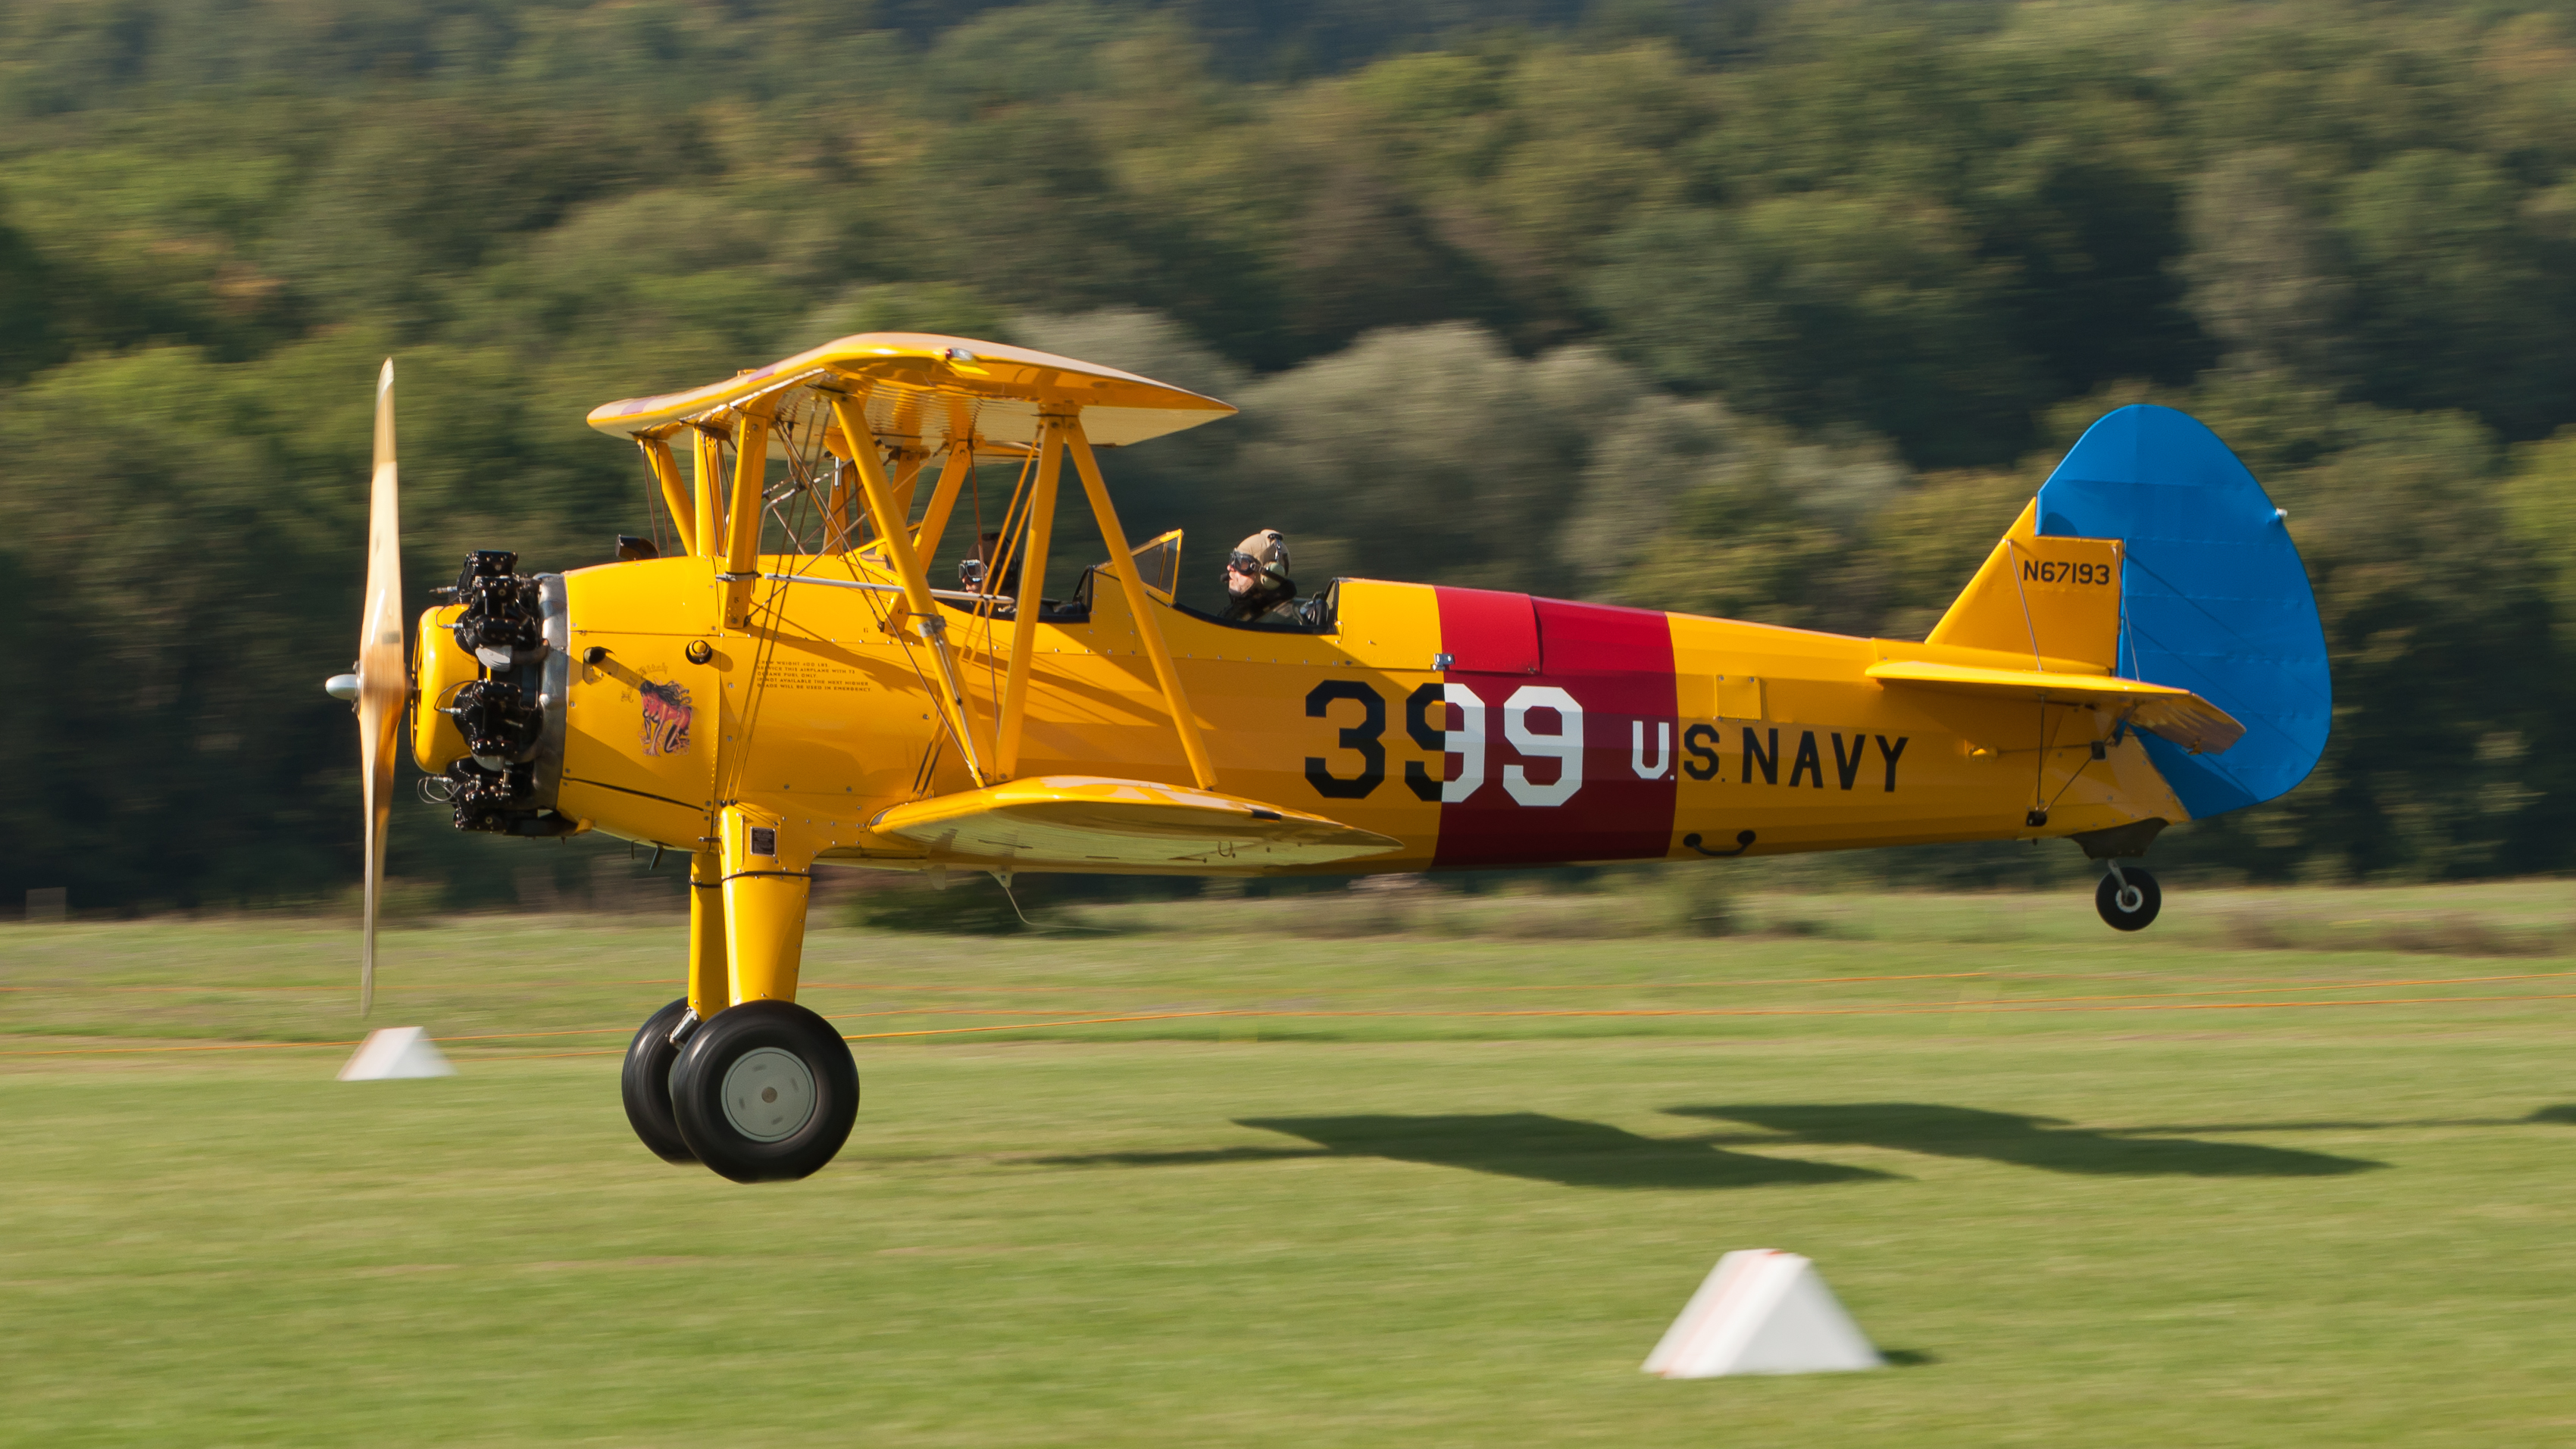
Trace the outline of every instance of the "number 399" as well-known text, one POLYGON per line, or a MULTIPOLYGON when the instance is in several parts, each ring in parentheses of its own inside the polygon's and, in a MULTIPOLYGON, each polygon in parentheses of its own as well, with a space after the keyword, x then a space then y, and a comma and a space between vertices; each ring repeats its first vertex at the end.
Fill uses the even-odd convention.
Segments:
MULTIPOLYGON (((1584 711, 1565 688, 1523 684, 1502 705, 1503 737, 1520 759, 1501 768, 1502 788, 1518 805, 1538 807, 1562 806, 1583 784, 1584 711), (1556 764, 1553 779, 1532 779, 1533 769, 1551 760, 1556 764)), ((1470 799, 1488 782, 1488 705, 1469 685, 1452 682, 1423 684, 1407 698, 1407 733, 1416 745, 1443 758, 1442 778, 1435 779, 1421 761, 1406 762, 1405 782, 1421 800, 1454 803, 1470 799), (1445 762, 1455 757, 1454 772, 1445 762)), ((1330 680, 1316 686, 1305 699, 1308 718, 1331 718, 1334 704, 1348 700, 1359 705, 1358 721, 1338 728, 1337 749, 1358 756, 1358 773, 1336 776, 1331 759, 1311 755, 1304 760, 1307 780, 1325 798, 1356 799, 1370 795, 1385 779, 1385 700, 1375 689, 1357 680, 1330 680)))

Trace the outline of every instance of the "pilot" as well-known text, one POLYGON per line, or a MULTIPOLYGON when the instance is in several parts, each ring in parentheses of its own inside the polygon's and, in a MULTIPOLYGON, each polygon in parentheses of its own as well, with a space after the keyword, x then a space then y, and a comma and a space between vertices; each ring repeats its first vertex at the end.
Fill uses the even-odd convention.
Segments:
POLYGON ((1263 529, 1244 539, 1230 555, 1224 577, 1229 598, 1223 616, 1237 622, 1253 622, 1267 617, 1288 622, 1303 622, 1302 610, 1295 599, 1295 584, 1289 573, 1290 557, 1285 535, 1274 529, 1263 529))
POLYGON ((1015 599, 1019 578, 1019 559, 1014 555, 1007 573, 998 580, 987 580, 991 567, 1003 552, 1000 532, 985 532, 977 542, 972 553, 960 563, 958 572, 960 587, 969 592, 986 593, 1004 599, 1015 599))

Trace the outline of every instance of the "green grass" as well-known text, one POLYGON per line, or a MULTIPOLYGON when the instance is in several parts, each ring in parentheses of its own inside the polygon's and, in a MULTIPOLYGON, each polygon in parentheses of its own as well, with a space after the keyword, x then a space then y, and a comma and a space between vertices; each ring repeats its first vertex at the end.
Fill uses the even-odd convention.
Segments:
POLYGON ((0 940, 0 1441, 33 1444, 1860 1444, 1999 1445, 2562 1444, 2576 1437, 2576 1322, 2576 959, 2560 954, 2576 887, 2532 882, 2461 891, 2170 892, 2165 922, 2136 939, 2100 927, 2083 896, 1767 896, 1736 903, 1756 935, 1611 939, 1302 936, 1339 898, 1093 909, 1129 934, 973 939, 817 931, 807 997, 853 1032, 868 1099, 844 1156, 807 1183, 747 1188, 649 1158, 624 1126, 613 1075, 624 1030, 674 992, 677 923, 495 917, 388 935, 378 1023, 429 1025, 460 1062, 453 1080, 342 1086, 333 1072, 353 1035, 350 932, 338 923, 259 920, 11 928, 0 940), (1805 1252, 1899 1367, 1871 1374, 1667 1384, 1636 1365, 1720 1252, 1763 1245, 1805 1252), (1743 1015, 1470 1015, 1500 1011, 1753 1012, 1743 1015), (1075 1015, 1157 1019, 1024 1029, 1075 1015))

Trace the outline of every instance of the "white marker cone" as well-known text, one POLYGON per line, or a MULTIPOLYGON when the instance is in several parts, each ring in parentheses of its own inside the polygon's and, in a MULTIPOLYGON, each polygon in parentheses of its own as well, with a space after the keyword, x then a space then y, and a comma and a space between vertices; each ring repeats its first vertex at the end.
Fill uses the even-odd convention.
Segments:
POLYGON ((340 1081, 361 1081, 452 1076, 455 1071, 421 1027, 382 1028, 371 1032, 337 1075, 340 1081))
POLYGON ((1728 1252, 1719 1262, 1643 1364, 1642 1371, 1670 1378, 1703 1378, 1730 1375, 1847 1371, 1882 1367, 1884 1362, 1803 1255, 1765 1249, 1728 1252))

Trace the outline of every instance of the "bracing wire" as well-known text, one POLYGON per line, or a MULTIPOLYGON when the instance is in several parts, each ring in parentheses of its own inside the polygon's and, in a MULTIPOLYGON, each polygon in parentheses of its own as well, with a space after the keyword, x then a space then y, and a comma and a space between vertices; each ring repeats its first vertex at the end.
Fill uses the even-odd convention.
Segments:
MULTIPOLYGON (((785 613, 787 582, 774 580, 754 607, 771 625, 757 638, 742 707, 741 748, 733 754, 734 768, 720 793, 729 798, 750 752, 766 692, 762 684, 776 651, 785 613)), ((802 572, 808 561, 801 535, 802 511, 812 499, 812 468, 800 452, 795 434, 796 418, 789 416, 776 429, 786 445, 789 487, 773 497, 767 489, 765 459, 761 477, 750 482, 761 489, 765 517, 775 517, 793 548, 795 563, 790 572, 802 572)), ((821 433, 815 432, 814 443, 819 449, 821 433)))
MULTIPOLYGON (((814 487, 811 481, 821 476, 825 432, 820 424, 827 411, 818 407, 814 415, 818 424, 812 433, 813 456, 809 459, 798 458, 792 439, 790 450, 791 471, 800 470, 807 484, 795 499, 796 520, 802 522, 802 510, 809 502, 817 511, 820 530, 828 546, 835 525, 832 496, 814 487)), ((903 659, 928 698, 939 702, 942 694, 925 673, 913 642, 893 627, 891 607, 873 593, 861 593, 862 602, 882 631, 899 639, 903 659)), ((939 703, 934 713, 940 728, 932 734, 921 766, 916 772, 914 790, 916 798, 925 791, 935 772, 942 743, 971 722, 951 719, 948 705, 939 703)), ((844 530, 841 567, 854 581, 862 576, 862 559, 844 530)), ((802 555, 799 535, 800 554, 792 573, 801 576, 810 568, 820 568, 827 554, 802 555)), ((786 583, 775 584, 772 597, 783 602, 786 583)), ((961 752, 968 753, 963 741, 958 741, 961 752)))
POLYGON ((807 458, 806 451, 821 453, 823 433, 819 426, 808 427, 809 440, 800 445, 796 429, 810 417, 819 419, 821 409, 808 408, 779 419, 777 430, 785 447, 789 478, 775 491, 767 491, 764 479, 764 508, 767 515, 776 519, 790 546, 789 552, 799 560, 799 573, 806 558, 821 556, 807 548, 800 526, 805 505, 811 501, 828 537, 829 504, 818 496, 816 480, 819 457, 807 458))
POLYGON ((1022 925, 1031 931, 1042 932, 1080 932, 1106 934, 1116 934, 1111 928, 1058 923, 1037 923, 1029 917, 1018 901, 1005 871, 987 871, 999 887, 1022 925))
MULTIPOLYGON (((999 582, 1007 579, 1019 560, 1018 544, 1025 530, 1024 510, 1034 505, 1031 486, 1039 459, 1037 450, 1025 456, 1000 528, 1000 546, 996 557, 987 561, 987 575, 982 587, 986 597, 979 607, 984 619, 984 641, 989 687, 996 702, 1001 699, 1002 685, 999 679, 996 616, 999 582)), ((1015 620, 1021 608, 1031 604, 1027 580, 1022 580, 1013 596, 1015 620)), ((977 540, 979 547, 982 536, 979 528, 977 540)))
POLYGON ((2038 721, 2037 734, 2039 747, 2035 750, 2034 783, 2032 799, 2034 809, 2045 810, 2048 805, 2041 800, 2045 790, 2045 771, 2048 757, 2054 745, 2055 732, 2050 719, 2048 702, 2043 699, 2038 704, 2038 721))

